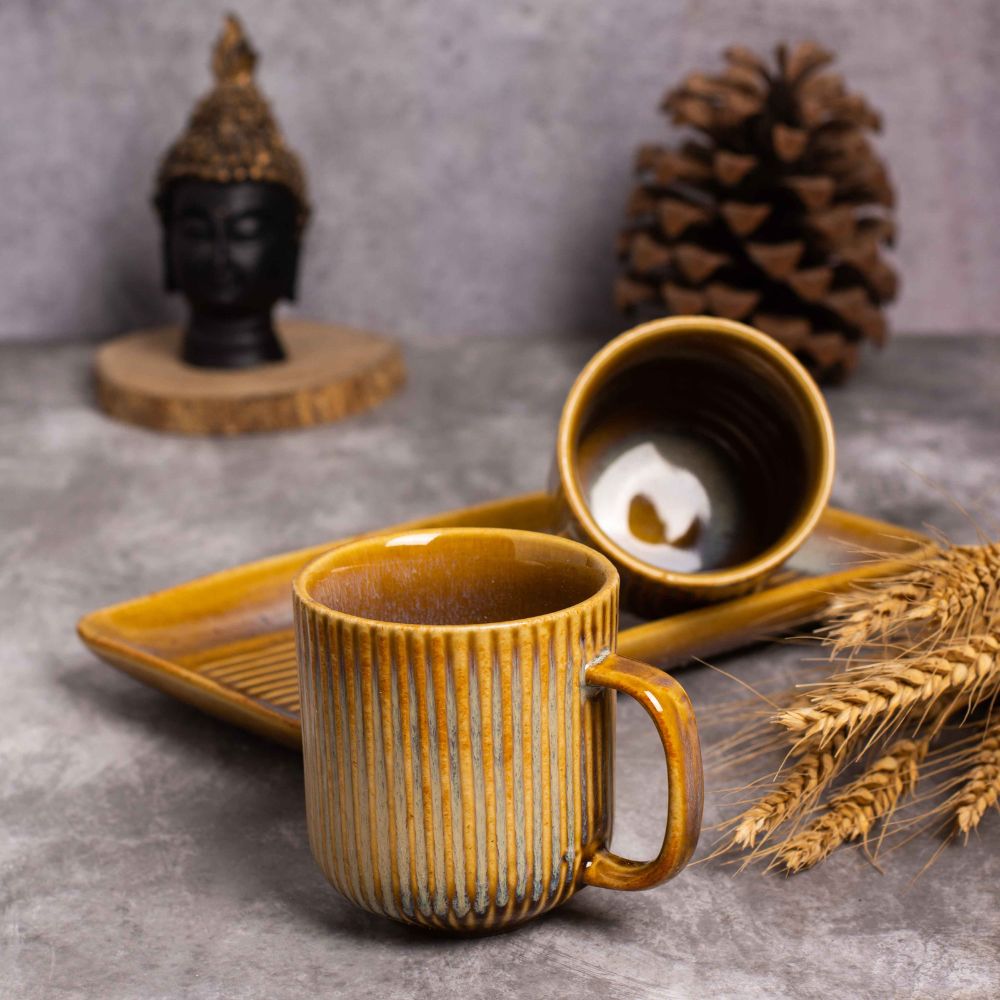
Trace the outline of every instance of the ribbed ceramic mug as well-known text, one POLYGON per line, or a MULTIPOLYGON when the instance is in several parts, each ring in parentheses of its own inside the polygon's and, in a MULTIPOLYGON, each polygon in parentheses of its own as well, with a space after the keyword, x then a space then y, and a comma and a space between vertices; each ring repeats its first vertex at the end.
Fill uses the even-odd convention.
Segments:
POLYGON ((612 559, 622 575, 622 606, 652 617, 682 606, 725 599, 757 589, 810 536, 828 501, 834 472, 833 426, 821 392, 795 357, 769 336, 737 322, 700 315, 657 320, 634 328, 608 343, 583 369, 566 399, 559 424, 554 482, 564 533, 594 546, 612 559))
POLYGON ((336 548, 309 565, 294 583, 308 829, 312 853, 338 892, 370 911, 423 927, 470 933, 507 928, 556 907, 585 885, 624 890, 651 888, 676 875, 697 844, 702 810, 702 774, 698 737, 691 705, 681 686, 669 675, 616 655, 619 576, 607 558, 569 539, 516 530, 459 528, 371 538, 336 548), (633 696, 653 718, 665 751, 669 783, 667 827, 658 856, 642 864, 611 853, 615 690, 633 696))

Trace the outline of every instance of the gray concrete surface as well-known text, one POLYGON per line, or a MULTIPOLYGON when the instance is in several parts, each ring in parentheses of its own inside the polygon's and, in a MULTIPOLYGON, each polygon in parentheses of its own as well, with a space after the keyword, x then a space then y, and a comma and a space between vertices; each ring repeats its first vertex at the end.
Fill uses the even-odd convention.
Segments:
MULTIPOLYGON (((338 426, 235 440, 176 439, 114 423, 94 410, 89 392, 90 351, 84 346, 0 347, 0 917, 0 998, 127 1000, 342 997, 356 1000, 560 998, 987 998, 1000 992, 1000 815, 990 814, 970 847, 947 849, 929 872, 910 884, 937 844, 924 837, 891 856, 881 877, 857 851, 842 852, 815 871, 789 880, 700 865, 655 891, 629 895, 589 889, 547 918, 507 935, 474 941, 438 940, 374 918, 344 902, 328 887, 308 852, 300 758, 177 703, 98 662, 76 641, 73 623, 86 611, 245 560, 449 507, 536 488, 545 482, 561 398, 594 344, 564 340, 487 339, 410 345, 411 384, 405 393, 377 411, 338 426)), ((867 363, 855 383, 830 395, 841 442, 836 501, 910 526, 930 522, 964 539, 973 532, 952 499, 1000 521, 999 338, 909 338, 867 363)), ((641 709, 621 704, 615 849, 642 857, 654 849, 662 827, 664 782, 660 750, 641 709)), ((730 658, 725 666, 760 687, 793 680, 805 654, 799 647, 773 646, 730 658)), ((718 673, 696 668, 683 674, 708 735, 719 734, 712 715, 742 692, 718 673)), ((712 824, 732 810, 720 789, 735 780, 710 774, 705 822, 712 824)))
POLYGON ((615 332, 622 326, 610 307, 614 236, 621 222, 635 146, 671 136, 657 108, 662 92, 685 72, 717 65, 722 47, 737 41, 767 50, 780 39, 815 38, 841 54, 839 69, 885 113, 884 152, 898 186, 904 288, 894 321, 899 330, 996 330, 1000 304, 1000 229, 994 221, 1000 214, 1000 8, 994 0, 636 0, 608 3, 561 0, 473 3, 462 0, 212 0, 185 4, 148 0, 5 0, 0 6, 0 302, 0 338, 101 337, 174 318, 176 307, 161 294, 157 234, 149 199, 156 163, 209 83, 208 50, 225 8, 237 8, 263 57, 260 78, 288 135, 308 166, 316 212, 309 234, 300 291, 305 314, 408 335, 513 334, 545 328, 615 332))

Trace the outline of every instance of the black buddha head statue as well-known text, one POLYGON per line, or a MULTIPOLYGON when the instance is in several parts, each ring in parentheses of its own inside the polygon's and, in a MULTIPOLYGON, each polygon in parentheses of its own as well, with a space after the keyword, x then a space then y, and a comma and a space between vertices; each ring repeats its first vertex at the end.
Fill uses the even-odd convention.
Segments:
POLYGON ((256 59, 236 18, 229 16, 212 58, 217 85, 197 106, 185 132, 167 153, 159 172, 155 202, 162 224, 166 290, 182 292, 189 304, 189 316, 183 339, 182 358, 193 365, 234 369, 282 359, 285 355, 274 328, 272 313, 279 299, 294 299, 301 235, 308 214, 304 176, 298 159, 286 146, 265 100, 251 78, 256 59))

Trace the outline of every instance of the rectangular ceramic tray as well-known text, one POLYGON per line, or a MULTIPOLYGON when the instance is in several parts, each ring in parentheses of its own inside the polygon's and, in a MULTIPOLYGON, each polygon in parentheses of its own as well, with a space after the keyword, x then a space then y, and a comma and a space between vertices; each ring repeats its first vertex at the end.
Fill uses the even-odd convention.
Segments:
MULTIPOLYGON (((341 539, 236 567, 91 613, 79 621, 78 630, 83 641, 104 661, 159 689, 216 716, 293 747, 300 746, 299 699, 289 585, 299 570, 319 554, 350 539, 341 539)), ((812 537, 760 593, 622 630, 618 644, 621 653, 668 668, 681 665, 695 656, 711 656, 795 629, 815 618, 831 595, 857 580, 891 572, 895 563, 929 542, 926 537, 909 530, 830 507, 812 537), (870 551, 884 552, 887 558, 873 562, 870 551)), ((547 493, 533 493, 433 516, 378 531, 451 526, 509 527, 550 532, 554 522, 553 502, 547 493)))

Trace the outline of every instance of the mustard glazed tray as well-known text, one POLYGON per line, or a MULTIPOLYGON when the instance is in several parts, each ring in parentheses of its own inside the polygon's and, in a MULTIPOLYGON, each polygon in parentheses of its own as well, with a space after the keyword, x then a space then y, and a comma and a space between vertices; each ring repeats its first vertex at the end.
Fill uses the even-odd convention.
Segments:
MULTIPOLYGON (((352 539, 345 538, 249 563, 90 613, 77 623, 81 640, 103 660, 146 683, 218 717, 294 748, 300 746, 299 694, 292 619, 291 582, 299 570, 322 552, 352 539)), ((829 507, 811 538, 769 582, 766 589, 745 597, 627 628, 619 634, 619 652, 670 669, 700 657, 715 655, 791 631, 815 619, 831 596, 856 581, 886 573, 930 541, 915 531, 829 507), (873 560, 872 550, 886 554, 873 560)), ((554 531, 556 508, 549 494, 538 492, 478 505, 368 532, 454 526, 507 527, 541 531, 554 531)))

